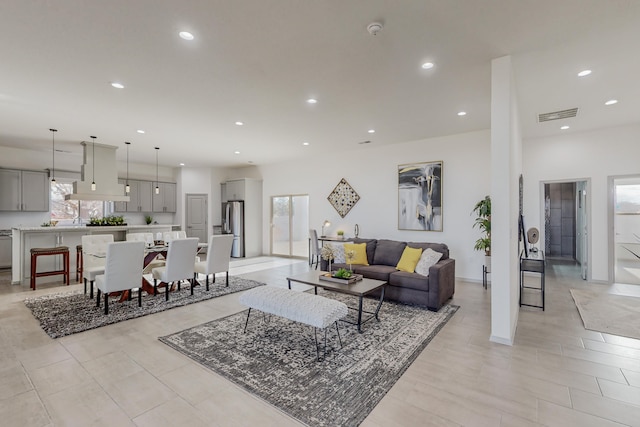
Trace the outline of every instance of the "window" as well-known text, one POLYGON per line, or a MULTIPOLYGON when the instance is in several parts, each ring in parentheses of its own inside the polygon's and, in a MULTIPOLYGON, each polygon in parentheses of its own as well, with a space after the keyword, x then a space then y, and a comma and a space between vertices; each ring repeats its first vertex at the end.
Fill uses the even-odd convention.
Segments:
POLYGON ((100 201, 87 201, 65 200, 65 195, 73 192, 73 183, 62 180, 51 183, 51 189, 50 193, 51 207, 50 216, 52 220, 70 223, 78 219, 83 221, 87 221, 92 217, 104 217, 104 202, 100 201))

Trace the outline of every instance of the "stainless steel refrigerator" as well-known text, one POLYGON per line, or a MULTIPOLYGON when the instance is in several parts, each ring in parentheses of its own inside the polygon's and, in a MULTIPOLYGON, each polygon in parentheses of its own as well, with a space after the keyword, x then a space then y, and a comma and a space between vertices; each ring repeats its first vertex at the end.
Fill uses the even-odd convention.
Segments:
POLYGON ((244 201, 230 201, 222 203, 222 234, 233 234, 234 236, 231 257, 245 257, 244 226, 244 201))

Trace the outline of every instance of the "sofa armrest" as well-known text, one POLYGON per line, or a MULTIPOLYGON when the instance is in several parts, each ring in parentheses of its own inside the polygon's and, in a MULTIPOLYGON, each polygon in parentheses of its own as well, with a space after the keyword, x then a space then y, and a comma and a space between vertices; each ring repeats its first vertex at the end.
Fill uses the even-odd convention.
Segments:
POLYGON ((436 311, 439 310, 446 301, 453 296, 455 289, 455 260, 450 258, 439 261, 429 269, 428 309, 436 311))

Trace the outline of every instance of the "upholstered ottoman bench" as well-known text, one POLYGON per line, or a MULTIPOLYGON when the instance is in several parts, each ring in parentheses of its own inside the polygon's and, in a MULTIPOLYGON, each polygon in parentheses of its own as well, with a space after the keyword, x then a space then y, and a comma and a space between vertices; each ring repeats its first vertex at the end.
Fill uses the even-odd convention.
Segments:
POLYGON ((327 332, 326 328, 335 323, 341 347, 342 345, 337 321, 348 315, 348 309, 345 303, 320 296, 288 289, 268 286, 260 286, 249 290, 242 294, 239 299, 240 303, 249 307, 244 329, 245 333, 247 327, 251 310, 254 309, 314 327, 316 350, 318 361, 323 360, 326 355, 327 332), (324 329, 324 344, 323 359, 320 358, 317 339, 317 328, 324 329))

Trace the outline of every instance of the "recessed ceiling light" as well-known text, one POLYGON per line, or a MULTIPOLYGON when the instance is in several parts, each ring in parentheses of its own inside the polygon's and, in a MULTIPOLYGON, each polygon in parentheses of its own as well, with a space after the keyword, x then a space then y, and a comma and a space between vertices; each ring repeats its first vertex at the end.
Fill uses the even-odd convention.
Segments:
POLYGON ((310 145, 309 142, 303 142, 302 144, 305 146, 309 146, 310 145))
POLYGON ((243 126, 245 124, 241 121, 237 121, 236 120, 235 125, 239 126, 243 126))
POLYGON ((612 99, 607 101, 606 100, 605 105, 610 106, 608 105, 613 105, 618 103, 618 100, 614 99, 612 99))
POLYGON ((115 88, 122 89, 124 88, 124 85, 118 82, 113 82, 112 81, 111 86, 115 88))
POLYGON ((182 39, 190 41, 194 39, 194 35, 191 33, 186 31, 182 31, 178 33, 180 34, 179 35, 182 39))
POLYGON ((421 67, 424 69, 430 69, 434 67, 434 64, 430 62, 426 62, 421 65, 421 67))
POLYGON ((240 155, 240 151, 235 151, 234 154, 238 155, 239 153, 240 155))
POLYGON ((582 77, 590 75, 593 72, 590 70, 584 70, 578 73, 579 78, 580 77, 582 77))
POLYGON ((139 129, 141 130, 137 130, 137 133, 142 134, 146 133, 144 132, 146 131, 139 129))
POLYGON ((185 166, 185 163, 179 163, 179 166, 185 166))
POLYGON ((316 104, 317 102, 317 100, 313 98, 308 98, 306 102, 310 104, 316 104))
POLYGON ((369 133, 373 134, 374 132, 375 134, 375 130, 373 129, 369 129, 368 132, 369 133))
POLYGON ((459 116, 465 116, 467 113, 465 111, 461 111, 456 114, 459 116))
POLYGON ((566 130, 570 128, 568 125, 564 125, 563 127, 562 125, 560 129, 562 130, 566 130))

